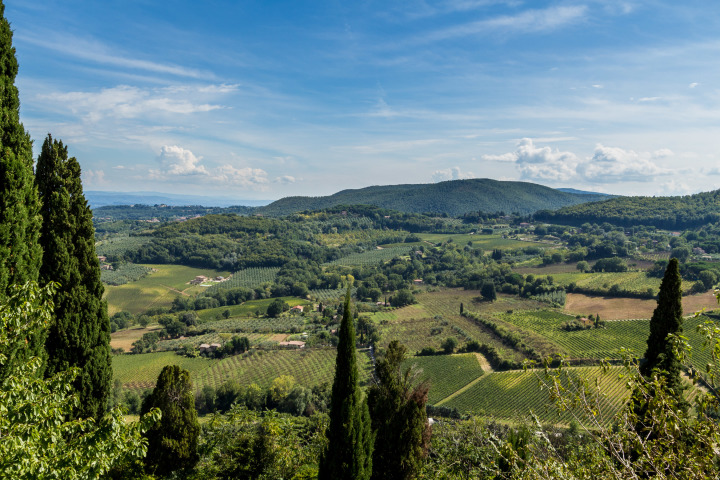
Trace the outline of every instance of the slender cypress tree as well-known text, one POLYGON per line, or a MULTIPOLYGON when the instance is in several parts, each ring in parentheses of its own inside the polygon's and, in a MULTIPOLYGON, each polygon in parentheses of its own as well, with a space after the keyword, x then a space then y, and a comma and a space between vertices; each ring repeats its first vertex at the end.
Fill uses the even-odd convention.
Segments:
POLYGON ((141 414, 145 414, 154 408, 158 408, 162 414, 161 419, 146 434, 148 441, 148 452, 145 460, 146 470, 150 473, 165 476, 176 470, 190 468, 198 462, 198 440, 200 429, 189 372, 176 365, 168 365, 163 368, 158 378, 155 388, 150 396, 146 398, 142 405, 141 414))
MULTIPOLYGON (((38 197, 33 181, 32 163, 32 144, 28 134, 19 120, 19 100, 18 91, 14 83, 18 70, 9 22, 4 16, 4 4, 0 1, 0 220, 0 298, 6 298, 11 294, 13 285, 21 285, 29 281, 37 281, 42 251, 38 242, 40 223, 38 197)), ((42 355, 43 331, 39 329, 28 334, 24 348, 15 348, 5 353, 8 359, 5 365, 0 365, 0 378, 4 377, 10 364, 33 356, 42 355)))
POLYGON ((343 316, 339 331, 335 376, 332 391, 330 415, 330 423, 327 434, 328 438, 328 447, 320 459, 318 480, 368 480, 372 472, 372 455, 374 436, 371 430, 370 416, 367 403, 358 387, 358 375, 356 361, 355 336, 354 325, 350 305, 350 286, 346 294, 343 316))
POLYGON ((681 364, 679 360, 673 351, 672 343, 667 338, 669 334, 677 334, 682 333, 682 302, 681 279, 677 259, 673 258, 668 263, 659 291, 657 306, 650 321, 650 334, 647 341, 646 360, 640 367, 640 372, 648 378, 656 368, 665 379, 667 387, 672 391, 677 399, 682 401, 683 386, 680 377, 681 364))
POLYGON ((74 366, 81 369, 76 386, 80 399, 77 415, 81 418, 90 417, 100 418, 104 412, 111 387, 112 374, 109 341, 110 329, 106 303, 102 299, 104 288, 100 279, 100 271, 94 245, 94 231, 91 212, 84 197, 80 177, 80 167, 75 158, 68 158, 67 148, 59 141, 54 141, 49 134, 42 146, 37 165, 36 180, 42 204, 41 211, 43 219, 41 240, 44 250, 40 275, 40 283, 59 282, 54 298, 54 320, 50 327, 45 344, 48 357, 46 371, 49 376, 74 366))

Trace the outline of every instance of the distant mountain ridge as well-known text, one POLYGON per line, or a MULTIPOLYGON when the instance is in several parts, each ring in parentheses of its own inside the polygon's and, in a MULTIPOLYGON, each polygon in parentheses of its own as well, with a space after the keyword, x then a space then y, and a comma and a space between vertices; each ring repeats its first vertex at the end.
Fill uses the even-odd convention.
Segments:
POLYGON ((163 204, 173 206, 181 206, 200 205, 207 207, 252 206, 260 206, 269 204, 272 200, 242 200, 222 197, 176 194, 144 191, 140 192, 91 191, 84 192, 90 206, 94 208, 112 205, 131 205, 135 204, 152 205, 158 205, 163 204))
POLYGON ((488 179, 470 179, 466 180, 454 180, 430 184, 409 184, 378 186, 344 190, 328 196, 318 197, 293 196, 283 198, 263 207, 258 207, 257 212, 266 215, 280 216, 302 211, 329 208, 340 205, 365 204, 410 213, 432 213, 456 216, 479 211, 491 213, 502 211, 509 213, 531 214, 541 210, 553 210, 567 206, 608 199, 610 195, 587 193, 571 193, 528 182, 508 181, 500 181, 488 179))

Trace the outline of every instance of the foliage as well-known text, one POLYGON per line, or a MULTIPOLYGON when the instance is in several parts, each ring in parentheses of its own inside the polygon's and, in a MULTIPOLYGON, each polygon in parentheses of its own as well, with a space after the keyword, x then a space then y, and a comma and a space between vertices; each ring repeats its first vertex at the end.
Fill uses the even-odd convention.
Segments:
POLYGON ((317 478, 317 460, 326 443, 325 434, 328 418, 324 415, 315 415, 309 418, 295 417, 276 413, 271 411, 262 413, 235 406, 226 415, 216 415, 204 426, 200 448, 204 455, 197 467, 187 477, 193 480, 222 479, 257 480, 292 479, 299 480, 317 478))
POLYGON ((549 211, 538 212, 535 216, 537 220, 578 225, 588 222, 599 224, 605 222, 622 226, 651 225, 658 228, 671 229, 681 229, 720 221, 720 190, 691 195, 668 197, 622 196, 599 202, 588 203, 562 208, 553 212, 549 211))
MULTIPOLYGON (((39 205, 36 187, 33 182, 33 164, 31 139, 19 119, 19 94, 14 82, 19 69, 12 41, 13 34, 8 21, 4 15, 4 4, 0 3, 0 104, 3 112, 0 118, 0 300, 12 294, 12 285, 20 285, 37 280, 42 253, 39 243, 40 224, 39 205)), ((7 351, 7 363, 0 366, 0 380, 16 361, 21 364, 30 357, 42 354, 43 331, 27 331, 27 345, 20 349, 19 344, 7 345, 14 351, 7 351)))
POLYGON ((155 388, 150 396, 143 401, 141 413, 144 414, 155 408, 159 409, 162 414, 161 421, 148 430, 145 434, 148 440, 148 454, 145 460, 146 471, 154 474, 165 475, 176 470, 192 468, 198 460, 197 445, 200 431, 189 372, 175 365, 169 365, 164 367, 159 376, 155 388))
POLYGON ((411 367, 403 367, 407 349, 395 339, 389 345, 383 358, 378 361, 376 367, 376 382, 369 388, 368 399, 375 439, 372 464, 373 468, 372 479, 402 480, 415 478, 427 453, 427 449, 430 438, 430 430, 425 409, 428 396, 429 383, 417 383, 417 372, 411 367))
POLYGON ((278 317, 282 313, 287 311, 291 308, 286 302, 279 298, 271 302, 266 311, 267 316, 272 317, 278 317))
POLYGON ((45 345, 47 356, 46 375, 50 376, 76 366, 81 370, 74 385, 80 396, 77 416, 101 418, 110 392, 112 373, 109 342, 110 328, 106 304, 102 299, 104 288, 100 279, 100 270, 94 247, 94 234, 91 212, 84 197, 80 175, 80 166, 74 157, 68 159, 68 151, 61 141, 53 140, 49 134, 43 143, 36 170, 36 181, 41 202, 42 225, 41 242, 44 250, 40 272, 40 281, 45 283, 55 281, 60 285, 54 295, 54 320, 49 329, 45 345))
POLYGON ((683 321, 682 314, 681 280, 678 268, 678 260, 674 258, 669 261, 660 288, 657 306, 650 321, 650 334, 647 340, 647 349, 645 353, 645 361, 640 368, 641 373, 647 377, 655 374, 656 369, 664 380, 666 386, 675 396, 678 401, 682 398, 683 386, 680 379, 681 365, 673 343, 673 336, 681 334, 683 321))
POLYGON ((28 332, 48 324, 51 319, 52 284, 42 290, 33 284, 26 284, 0 305, 0 364, 8 368, 7 375, 0 384, 0 478, 29 479, 61 478, 66 479, 95 479, 103 477, 118 462, 141 458, 146 452, 147 444, 141 434, 159 419, 159 411, 151 411, 137 423, 127 423, 117 407, 98 419, 75 419, 74 415, 80 398, 73 391, 74 380, 79 372, 75 369, 58 373, 47 380, 38 375, 42 361, 37 356, 23 363, 9 364, 6 352, 12 351, 9 346, 15 343, 24 344, 28 332))
POLYGON ((330 422, 327 433, 328 444, 320 459, 318 479, 322 480, 339 479, 348 480, 355 479, 360 480, 369 479, 372 473, 372 453, 374 440, 367 403, 358 387, 358 374, 356 360, 354 325, 350 305, 351 292, 349 286, 346 295, 343 316, 339 331, 339 340, 337 351, 335 375, 333 384, 330 414, 330 422))
POLYGON ((573 205, 600 199, 605 197, 600 195, 584 195, 568 193, 531 183, 499 181, 487 179, 472 179, 449 181, 432 184, 377 186, 342 191, 328 197, 286 197, 258 210, 264 214, 284 215, 305 210, 316 210, 343 205, 369 205, 411 213, 433 212, 456 216, 481 210, 487 212, 497 212, 502 211, 529 214, 541 209, 552 209, 567 205, 573 205))

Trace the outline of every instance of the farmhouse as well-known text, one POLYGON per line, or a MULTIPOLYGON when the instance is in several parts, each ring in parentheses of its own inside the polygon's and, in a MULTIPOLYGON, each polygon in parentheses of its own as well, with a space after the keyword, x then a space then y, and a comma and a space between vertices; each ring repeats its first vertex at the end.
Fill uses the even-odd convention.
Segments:
POLYGON ((198 275, 200 276, 196 276, 190 283, 194 285, 202 284, 208 280, 208 277, 207 277, 203 275, 198 275))
POLYGON ((297 312, 302 313, 304 309, 303 308, 302 306, 298 305, 297 306, 293 306, 290 310, 292 311, 290 312, 297 312))
POLYGON ((301 341, 284 341, 277 344, 281 347, 288 348, 305 348, 305 342, 301 341))

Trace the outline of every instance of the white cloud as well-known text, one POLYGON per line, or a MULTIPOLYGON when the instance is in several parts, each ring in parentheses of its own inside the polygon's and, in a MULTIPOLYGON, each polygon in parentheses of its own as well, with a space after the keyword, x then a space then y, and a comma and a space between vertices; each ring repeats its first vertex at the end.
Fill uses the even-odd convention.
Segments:
POLYGON ((86 169, 82 171, 82 175, 83 183, 87 186, 97 186, 102 185, 106 183, 105 176, 105 172, 99 169, 97 170, 86 169))
POLYGON ((435 171, 432 175, 432 181, 435 183, 451 180, 468 179, 475 178, 475 175, 471 172, 462 172, 458 166, 440 170, 435 171))
POLYGON ((274 181, 275 183, 284 184, 288 184, 295 183, 296 181, 295 177, 288 175, 284 175, 282 176, 276 177, 274 181))
POLYGON ((531 138, 523 138, 518 143, 515 151, 499 155, 482 155, 482 159, 488 161, 515 162, 521 174, 521 178, 531 180, 560 181, 567 181, 575 175, 575 169, 578 163, 578 159, 574 153, 554 150, 549 147, 536 147, 531 138))
POLYGON ((267 172, 263 169, 247 167, 243 168, 237 168, 231 165, 224 165, 213 170, 212 180, 218 182, 233 185, 237 185, 245 187, 254 187, 262 189, 269 182, 267 176, 267 172))
POLYGON ((672 151, 665 149, 657 150, 655 154, 645 153, 638 153, 632 150, 626 150, 616 147, 608 147, 598 144, 592 156, 589 161, 578 166, 577 171, 586 181, 603 183, 625 181, 633 181, 648 182, 653 181, 656 176, 671 173, 668 169, 657 166, 652 160, 673 155, 672 151))
POLYGON ((692 89, 695 88, 700 85, 699 83, 695 82, 688 84, 688 87, 692 89))
POLYGON ((180 147, 176 145, 166 145, 162 147, 159 159, 161 166, 161 171, 152 171, 156 175, 210 175, 205 166, 199 164, 202 157, 197 157, 189 150, 180 147))

